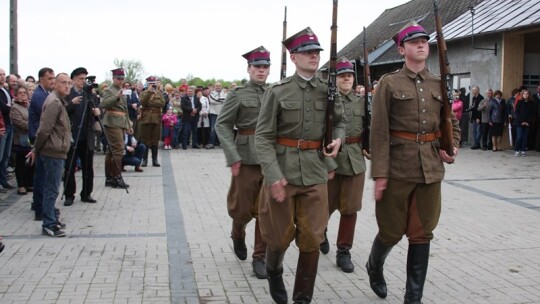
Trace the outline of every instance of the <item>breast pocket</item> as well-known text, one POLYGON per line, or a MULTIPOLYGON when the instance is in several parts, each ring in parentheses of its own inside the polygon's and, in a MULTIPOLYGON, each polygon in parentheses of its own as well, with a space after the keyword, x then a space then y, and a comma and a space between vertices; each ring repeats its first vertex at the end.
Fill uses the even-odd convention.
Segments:
POLYGON ((241 109, 242 113, 246 113, 247 115, 251 114, 255 114, 259 112, 259 107, 260 103, 258 101, 254 100, 249 100, 245 101, 242 101, 241 105, 241 109))
MULTIPOLYGON (((314 105, 315 109, 315 117, 316 121, 321 122, 325 122, 326 115, 328 104, 328 102, 326 101, 315 101, 314 105)), ((334 110, 340 106, 336 105, 338 104, 334 105, 334 110)), ((342 111, 338 109, 338 113, 340 111, 342 111)))
POLYGON ((299 101, 280 101, 281 109, 281 119, 283 122, 290 123, 299 122, 301 119, 301 102, 299 101))
POLYGON ((433 105, 437 107, 441 107, 442 105, 443 100, 442 95, 439 91, 432 91, 431 94, 431 99, 433 103, 433 105))

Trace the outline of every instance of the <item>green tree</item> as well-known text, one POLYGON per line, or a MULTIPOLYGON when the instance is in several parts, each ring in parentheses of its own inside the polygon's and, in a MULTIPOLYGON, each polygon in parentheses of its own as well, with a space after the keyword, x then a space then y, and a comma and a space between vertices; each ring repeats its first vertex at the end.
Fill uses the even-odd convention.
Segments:
POLYGON ((120 60, 116 57, 113 64, 117 67, 122 68, 125 70, 126 77, 126 81, 132 83, 136 82, 141 81, 141 77, 144 73, 144 69, 142 64, 141 61, 137 60, 130 60, 124 59, 120 60))

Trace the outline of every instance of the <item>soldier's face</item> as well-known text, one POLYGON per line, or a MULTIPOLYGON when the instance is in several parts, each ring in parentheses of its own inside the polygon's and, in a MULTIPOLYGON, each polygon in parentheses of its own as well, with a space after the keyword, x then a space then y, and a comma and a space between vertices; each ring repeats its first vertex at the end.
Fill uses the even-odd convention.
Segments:
POLYGON ((267 65, 249 65, 248 68, 248 72, 251 81, 261 84, 266 82, 266 80, 269 74, 269 66, 267 65))
POLYGON ((338 88, 339 88, 339 91, 345 94, 347 94, 352 90, 354 79, 354 77, 352 73, 345 73, 338 75, 336 79, 338 88))
POLYGON ((304 74, 313 75, 317 70, 319 66, 320 58, 320 50, 313 50, 311 51, 295 53, 291 54, 291 59, 295 65, 298 72, 304 74))
POLYGON ((398 48, 399 53, 404 56, 406 60, 410 60, 417 63, 421 62, 425 62, 425 61, 429 55, 429 47, 428 42, 426 38, 421 37, 419 38, 413 39, 409 41, 404 42, 403 45, 398 48))

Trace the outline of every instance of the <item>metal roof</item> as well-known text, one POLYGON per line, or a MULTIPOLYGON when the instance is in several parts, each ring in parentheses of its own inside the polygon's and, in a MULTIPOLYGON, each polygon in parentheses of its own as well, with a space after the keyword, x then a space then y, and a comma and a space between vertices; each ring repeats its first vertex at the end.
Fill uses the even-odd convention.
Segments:
MULTIPOLYGON (((532 26, 536 24, 540 24, 540 0, 485 0, 474 7, 474 34, 485 34, 497 32, 502 32, 532 26)), ((470 10, 468 10, 449 23, 443 26, 445 40, 452 40, 471 36, 472 32, 472 18, 470 10)), ((433 32, 432 37, 435 37, 433 32)))

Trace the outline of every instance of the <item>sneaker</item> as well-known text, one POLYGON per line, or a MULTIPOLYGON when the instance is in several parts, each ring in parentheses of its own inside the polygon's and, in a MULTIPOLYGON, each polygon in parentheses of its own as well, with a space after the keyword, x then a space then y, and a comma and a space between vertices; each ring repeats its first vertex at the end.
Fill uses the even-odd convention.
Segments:
POLYGON ((525 151, 521 151, 521 156, 524 157, 526 156, 526 152, 525 151))
POLYGON ((515 157, 518 157, 519 155, 519 151, 515 151, 514 154, 515 157))
POLYGON ((52 237, 63 237, 65 236, 65 232, 61 230, 58 226, 54 225, 56 226, 47 227, 43 227, 42 230, 42 234, 45 235, 52 237))
POLYGON ((60 229, 64 229, 66 226, 66 224, 57 220, 56 222, 56 226, 60 229))

